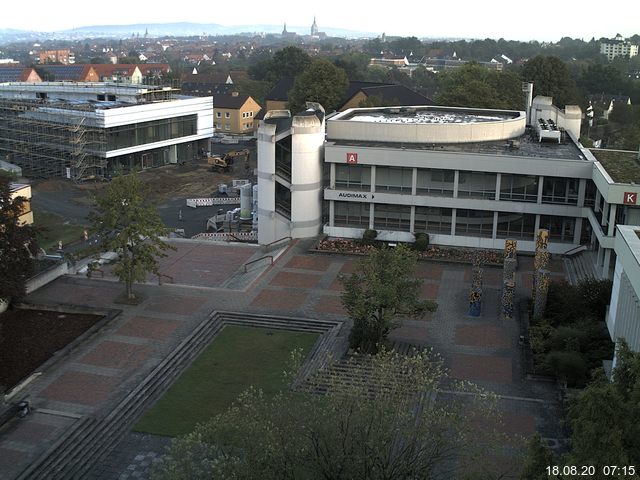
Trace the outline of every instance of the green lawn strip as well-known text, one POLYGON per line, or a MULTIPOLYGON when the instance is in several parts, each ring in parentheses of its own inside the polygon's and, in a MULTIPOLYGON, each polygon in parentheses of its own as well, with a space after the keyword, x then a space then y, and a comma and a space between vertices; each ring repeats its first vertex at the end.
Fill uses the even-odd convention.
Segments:
POLYGON ((148 410, 134 427, 135 431, 168 436, 177 436, 191 432, 197 424, 225 411, 241 393, 251 386, 262 389, 266 394, 274 394, 283 388, 283 371, 288 365, 291 351, 296 348, 301 348, 305 354, 310 351, 318 336, 313 334, 237 326, 226 326, 210 345, 199 356, 194 362, 177 380, 152 408, 148 410))
POLYGON ((67 225, 62 217, 43 210, 34 210, 34 224, 39 230, 37 237, 38 245, 46 251, 57 249, 59 240, 63 242, 63 246, 82 239, 83 235, 84 226, 67 223, 67 225))

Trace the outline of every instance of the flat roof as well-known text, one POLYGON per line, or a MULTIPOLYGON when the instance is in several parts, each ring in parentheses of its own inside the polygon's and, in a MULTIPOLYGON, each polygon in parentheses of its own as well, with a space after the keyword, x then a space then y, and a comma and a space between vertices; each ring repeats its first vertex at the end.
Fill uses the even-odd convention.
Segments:
POLYGON ((503 140, 465 143, 443 143, 439 144, 360 141, 346 140, 329 140, 329 143, 339 146, 353 146, 404 149, 411 150, 438 151, 485 154, 501 156, 509 156, 543 158, 552 158, 589 161, 575 143, 569 140, 559 144, 555 142, 539 142, 532 129, 527 128, 526 134, 508 141, 503 140))
POLYGON ((354 109, 341 116, 335 116, 333 120, 339 120, 378 123, 409 124, 460 124, 502 121, 517 118, 522 114, 517 111, 510 111, 455 108, 422 106, 415 107, 395 107, 368 109, 354 109))
POLYGON ((607 172, 616 183, 633 183, 640 184, 640 160, 638 160, 638 151, 609 150, 605 149, 589 149, 595 158, 600 162, 607 172))

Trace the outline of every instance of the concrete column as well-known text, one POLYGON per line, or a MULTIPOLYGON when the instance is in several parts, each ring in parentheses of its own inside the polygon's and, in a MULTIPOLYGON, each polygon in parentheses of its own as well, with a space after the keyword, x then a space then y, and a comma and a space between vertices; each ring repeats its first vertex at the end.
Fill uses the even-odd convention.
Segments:
POLYGON ((329 203, 329 225, 330 227, 334 227, 335 207, 335 201, 331 200, 329 203))
POLYGON ((458 197, 459 181, 459 170, 455 170, 454 177, 453 197, 453 198, 457 198, 458 197))
POLYGON ((455 236, 455 232, 456 218, 457 209, 453 208, 455 209, 452 209, 451 226, 451 235, 454 236, 455 236))
POLYGON ((540 216, 541 215, 537 214, 535 219, 534 230, 534 242, 537 237, 537 232, 539 231, 540 227, 540 216))
POLYGON ((335 163, 330 163, 330 185, 329 185, 331 189, 335 189, 335 184, 336 174, 335 169, 336 171, 336 167, 335 163))
POLYGON ((371 169, 371 184, 370 191, 371 193, 375 192, 376 171, 376 166, 372 164, 371 169))
POLYGON ((603 205, 601 222, 601 226, 606 226, 608 221, 609 204, 605 201, 603 205))
POLYGON ((601 274, 600 278, 604 279, 608 279, 609 277, 609 272, 611 257, 611 249, 604 249, 604 259, 601 274))
POLYGON ((496 239, 497 237, 497 230, 498 216, 498 212, 496 211, 492 213, 494 213, 493 222, 492 235, 492 239, 496 239))
POLYGON ((542 203, 543 186, 544 182, 544 176, 539 176, 538 192, 537 197, 537 203, 540 204, 542 203))
POLYGON ((497 201, 499 200, 501 184, 501 173, 497 173, 496 176, 496 189, 495 200, 497 201))
POLYGON ((598 245, 597 259, 597 263, 596 264, 598 268, 600 268, 602 264, 603 260, 603 250, 602 246, 598 245))
POLYGON ((580 242, 582 231, 583 219, 581 218, 576 218, 575 223, 574 234, 573 243, 576 244, 580 244, 580 242))
POLYGON ((369 223, 369 229, 373 229, 374 227, 374 221, 375 205, 374 203, 370 203, 369 223))
POLYGON ((594 203, 594 212, 598 212, 600 210, 599 207, 601 196, 600 192, 596 187, 596 193, 594 203))
POLYGON ((417 195, 417 168, 413 168, 412 179, 412 188, 411 193, 413 196, 417 195))
MULTIPOLYGON (((415 232, 415 206, 412 205, 410 208, 410 232, 415 232)), ((414 184, 414 189, 415 187, 415 182, 414 184)))
POLYGON ((607 235, 612 237, 615 233, 615 221, 617 209, 617 205, 615 204, 611 204, 610 207, 609 218, 608 231, 607 235))
POLYGON ((584 207, 586 195, 586 184, 587 180, 585 179, 580 179, 579 181, 578 196, 578 201, 577 206, 580 207, 584 207))

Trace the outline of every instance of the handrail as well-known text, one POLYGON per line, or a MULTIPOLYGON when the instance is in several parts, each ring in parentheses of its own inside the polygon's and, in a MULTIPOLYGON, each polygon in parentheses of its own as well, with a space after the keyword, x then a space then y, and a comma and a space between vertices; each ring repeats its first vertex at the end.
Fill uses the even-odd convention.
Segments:
POLYGON ((565 256, 569 256, 579 251, 587 250, 589 248, 585 245, 580 245, 578 246, 573 248, 562 254, 565 256))
POLYGON ((286 236, 271 242, 267 244, 263 245, 263 250, 266 251, 267 251, 269 247, 275 244, 284 240, 292 240, 292 237, 290 236, 286 236))
POLYGON ((266 255, 264 256, 259 258, 248 262, 243 265, 245 274, 247 271, 247 266, 251 264, 255 263, 266 258, 269 258, 270 260, 270 265, 273 265, 274 261, 274 259, 272 255, 266 255))

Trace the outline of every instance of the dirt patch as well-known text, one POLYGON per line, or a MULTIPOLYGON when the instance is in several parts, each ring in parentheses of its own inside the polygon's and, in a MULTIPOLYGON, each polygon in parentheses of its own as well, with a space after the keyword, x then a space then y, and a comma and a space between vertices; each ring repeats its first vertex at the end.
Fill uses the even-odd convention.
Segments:
POLYGON ((0 314, 0 393, 11 388, 25 378, 54 354, 87 330, 104 317, 94 315, 69 313, 41 310, 18 309, 8 311, 0 314))
POLYGON ((36 183, 38 191, 47 192, 54 192, 65 191, 69 190, 69 181, 61 179, 49 179, 44 181, 36 183))

